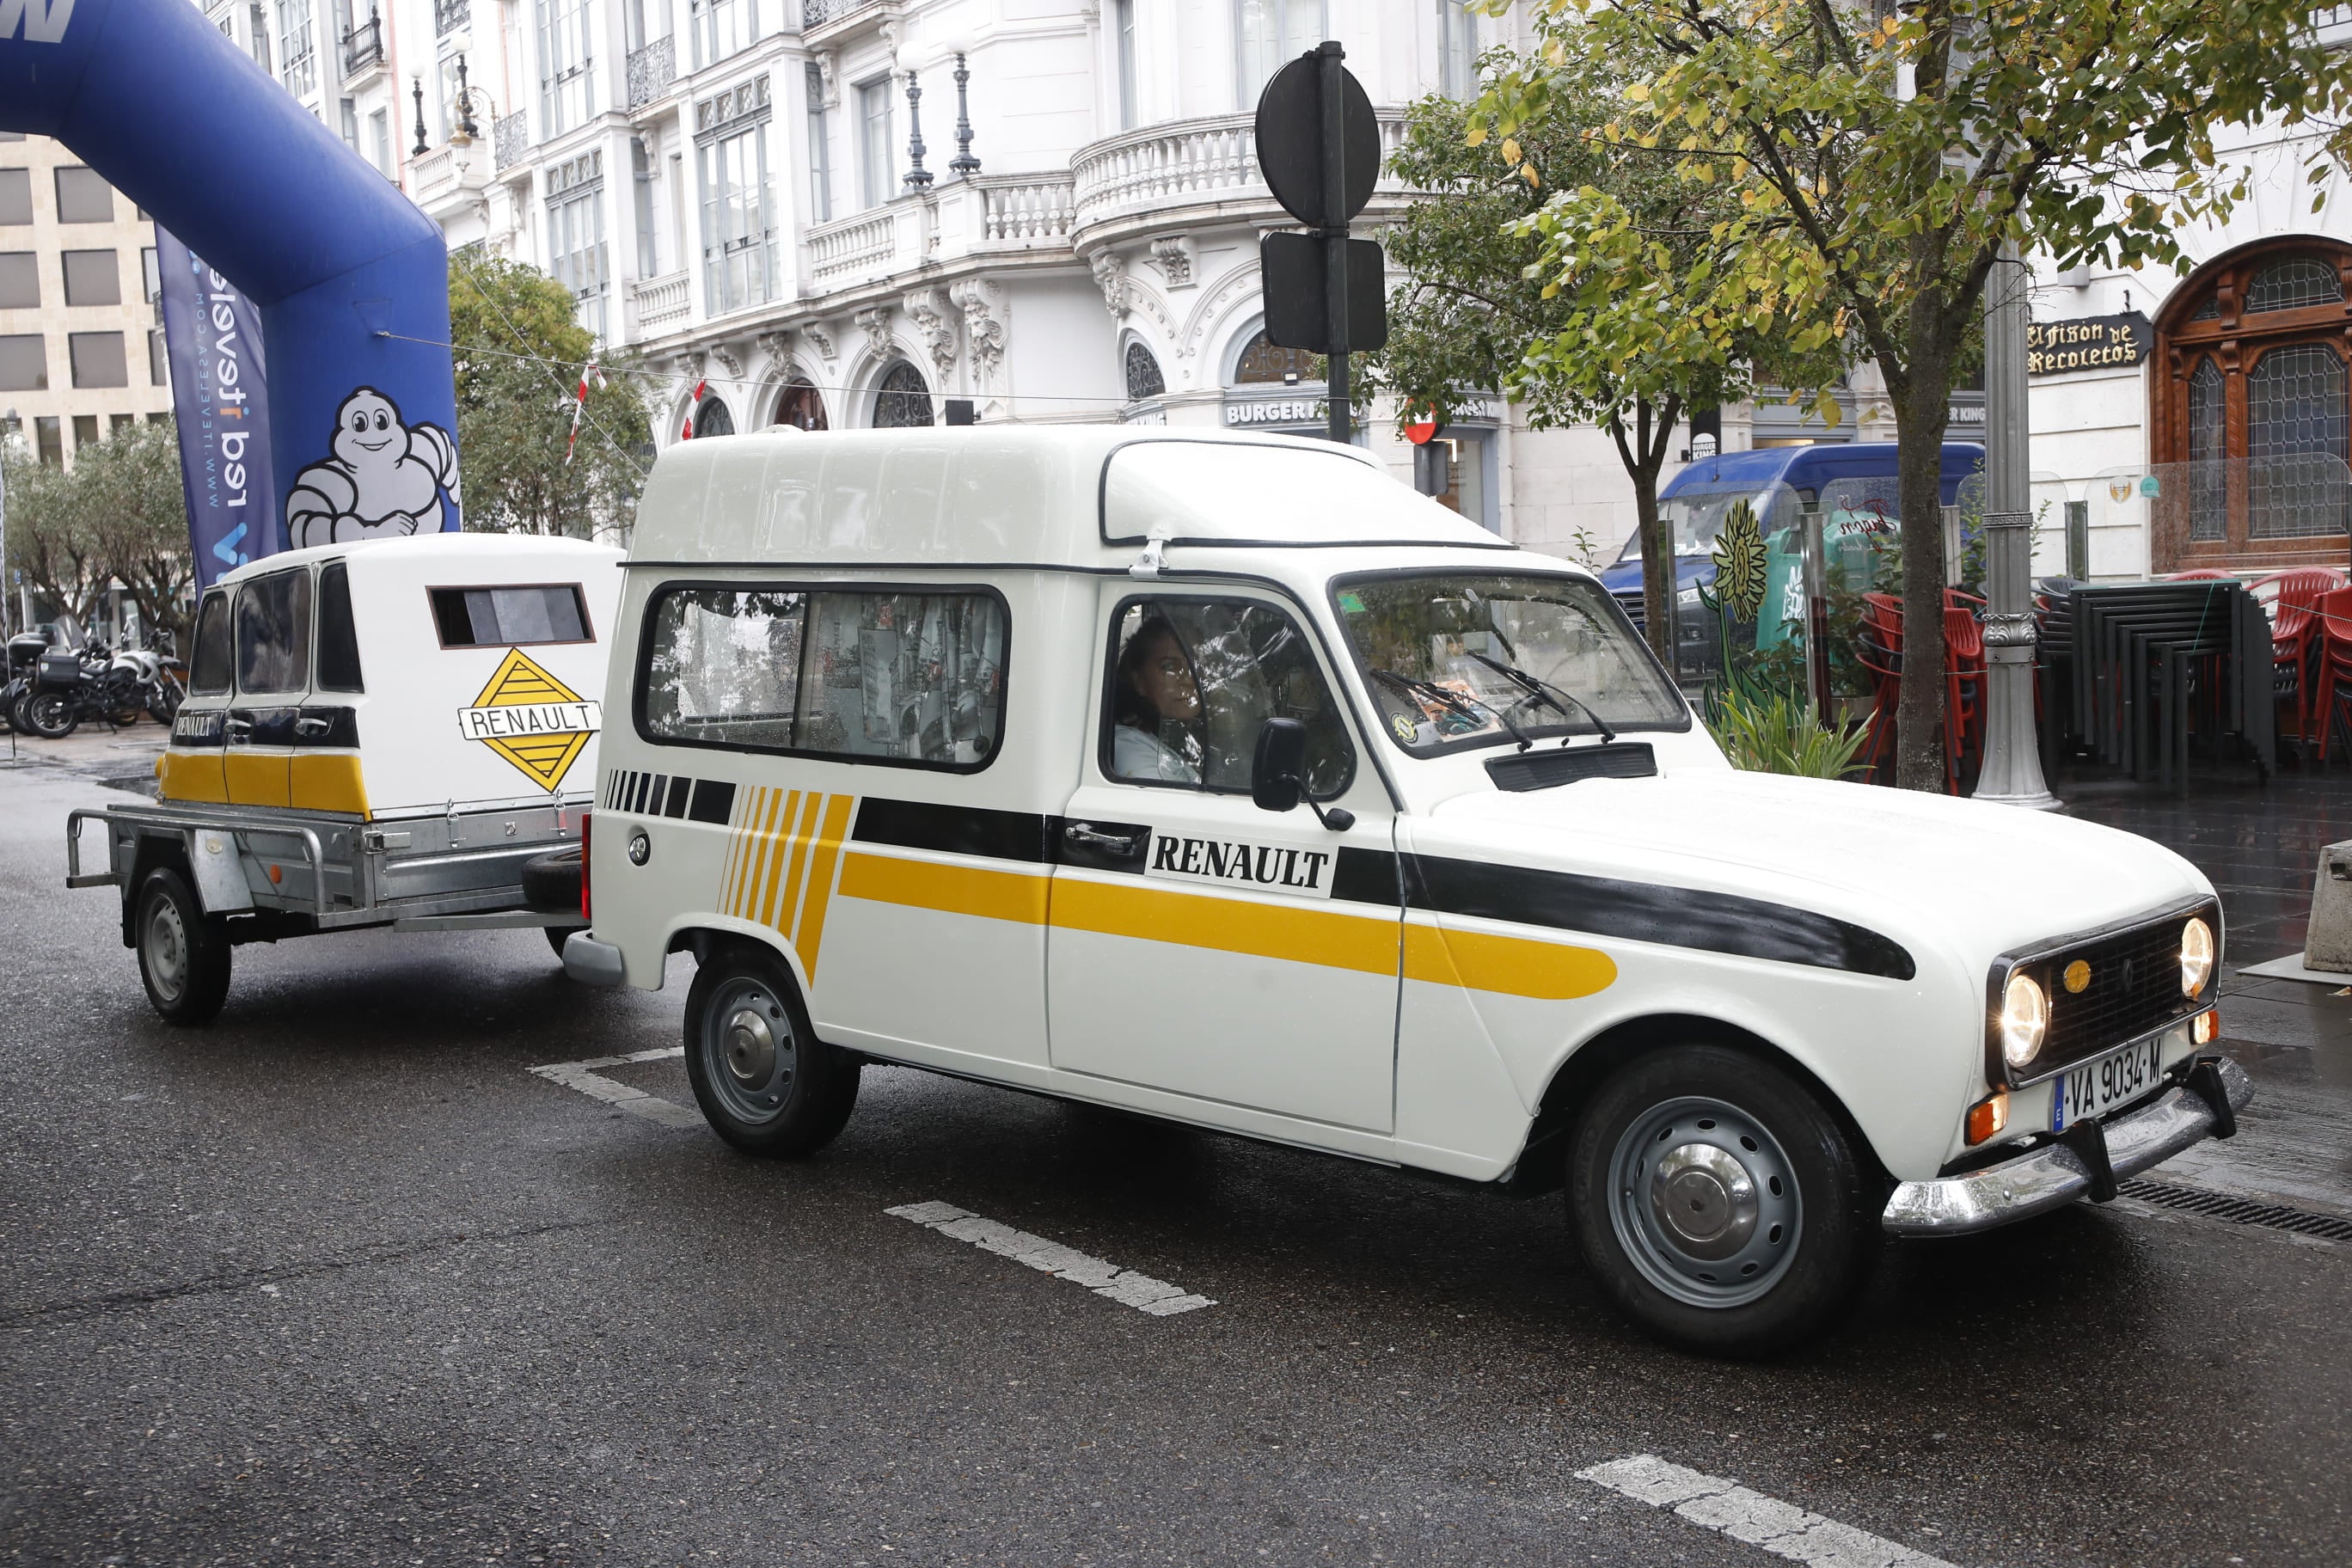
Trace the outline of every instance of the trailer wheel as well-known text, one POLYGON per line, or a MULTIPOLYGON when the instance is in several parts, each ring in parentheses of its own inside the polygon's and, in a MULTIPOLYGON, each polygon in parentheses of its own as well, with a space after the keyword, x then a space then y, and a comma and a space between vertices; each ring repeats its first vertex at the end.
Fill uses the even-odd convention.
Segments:
POLYGON ((699 968, 688 994, 685 1017, 685 1060, 697 1100, 716 1133, 743 1152, 770 1157, 801 1157, 823 1147, 838 1135, 854 1108, 859 1085, 860 1058, 816 1039, 788 965, 762 946, 738 944, 721 949, 699 968))
POLYGON ((223 1005, 231 978, 231 947, 219 921, 205 915, 186 879, 174 868, 161 866, 149 871, 140 886, 134 921, 136 945, 142 981, 152 1007, 170 1024, 199 1026, 215 1019, 223 1005))

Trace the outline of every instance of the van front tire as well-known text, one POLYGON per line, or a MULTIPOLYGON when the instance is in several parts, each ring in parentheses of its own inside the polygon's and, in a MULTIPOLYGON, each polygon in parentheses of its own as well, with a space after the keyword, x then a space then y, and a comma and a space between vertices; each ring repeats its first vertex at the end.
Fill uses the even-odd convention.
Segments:
POLYGON ((741 1152, 764 1157, 796 1158, 829 1144, 845 1124, 856 1101, 862 1059, 816 1039, 790 968, 779 955, 761 946, 739 943, 722 948, 699 968, 688 994, 684 1024, 685 1058, 697 1101, 716 1133, 741 1152))
POLYGON ((1689 1044, 1638 1058, 1603 1083, 1580 1116, 1570 1158, 1569 1211, 1582 1255, 1617 1304, 1654 1336, 1688 1351, 1721 1356, 1761 1357, 1787 1348, 1834 1326, 1864 1285, 1881 1246, 1871 1168, 1843 1125, 1806 1086, 1755 1056, 1722 1046, 1689 1044))

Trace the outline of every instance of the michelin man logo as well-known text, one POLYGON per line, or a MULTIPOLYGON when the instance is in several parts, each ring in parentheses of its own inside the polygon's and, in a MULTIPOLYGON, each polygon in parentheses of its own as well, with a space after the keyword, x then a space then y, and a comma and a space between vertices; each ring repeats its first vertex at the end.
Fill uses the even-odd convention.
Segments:
POLYGON ((303 468, 287 501, 286 519, 289 548, 439 531, 442 526, 440 493, 446 491, 452 504, 457 503, 459 484, 455 443, 446 432, 431 424, 406 426, 392 399, 370 387, 355 388, 338 411, 331 457, 303 468))

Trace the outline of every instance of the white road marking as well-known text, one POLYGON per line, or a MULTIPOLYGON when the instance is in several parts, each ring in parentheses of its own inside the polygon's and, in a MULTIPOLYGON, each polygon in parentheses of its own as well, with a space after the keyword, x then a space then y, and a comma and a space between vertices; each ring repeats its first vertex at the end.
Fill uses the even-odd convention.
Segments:
POLYGON ((944 1202, 928 1202, 890 1208, 885 1212, 1083 1286, 1097 1294, 1155 1316, 1169 1316, 1216 1305, 1213 1300, 1064 1246, 977 1215, 944 1202))
POLYGON ((1708 1476, 1648 1455, 1637 1455, 1578 1471, 1579 1478, 1654 1507, 1670 1508, 1681 1518, 1812 1568, 1953 1568, 1941 1560, 1766 1496, 1727 1479, 1708 1476))
POLYGON ((679 1105, 600 1075, 595 1069, 681 1057, 685 1051, 681 1046, 649 1049, 624 1055, 529 1068, 530 1073, 611 1105, 616 1110, 677 1129, 701 1126, 704 1120, 696 1109, 679 1105))

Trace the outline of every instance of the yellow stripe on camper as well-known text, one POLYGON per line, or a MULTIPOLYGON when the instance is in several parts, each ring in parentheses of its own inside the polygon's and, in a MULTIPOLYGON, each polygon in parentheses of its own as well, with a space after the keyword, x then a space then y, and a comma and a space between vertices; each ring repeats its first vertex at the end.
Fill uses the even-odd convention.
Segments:
POLYGON ((295 808, 367 816, 369 813, 359 753, 353 752, 312 752, 297 751, 290 760, 290 802, 295 808))

